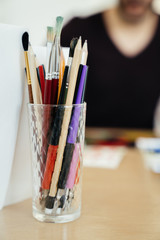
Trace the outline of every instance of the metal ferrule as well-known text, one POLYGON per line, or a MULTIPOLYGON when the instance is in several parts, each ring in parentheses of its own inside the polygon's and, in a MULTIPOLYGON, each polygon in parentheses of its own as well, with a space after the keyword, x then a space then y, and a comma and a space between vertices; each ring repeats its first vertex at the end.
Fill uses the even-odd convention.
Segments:
POLYGON ((52 79, 59 79, 59 72, 52 72, 51 77, 52 75, 52 79))
POLYGON ((59 78, 60 66, 60 59, 61 51, 60 42, 60 38, 55 37, 55 41, 53 47, 52 63, 52 78, 59 78))
POLYGON ((72 61, 72 57, 69 57, 67 63, 67 64, 70 68, 72 61))
POLYGON ((46 79, 48 80, 52 80, 52 73, 46 73, 46 79))
POLYGON ((74 193, 75 189, 73 186, 73 189, 67 189, 67 191, 65 192, 67 192, 64 204, 63 209, 63 210, 67 210, 71 207, 72 201, 74 197, 74 193))
POLYGON ((59 207, 60 209, 61 202, 60 201, 63 195, 64 197, 65 195, 65 199, 63 207, 61 207, 61 211, 64 209, 65 203, 68 197, 68 190, 70 189, 58 189, 55 202, 54 205, 53 211, 56 212, 59 207))
POLYGON ((47 78, 51 76, 48 74, 52 74, 52 53, 53 43, 49 42, 47 44, 47 53, 46 68, 46 79, 50 79, 51 78, 47 78))

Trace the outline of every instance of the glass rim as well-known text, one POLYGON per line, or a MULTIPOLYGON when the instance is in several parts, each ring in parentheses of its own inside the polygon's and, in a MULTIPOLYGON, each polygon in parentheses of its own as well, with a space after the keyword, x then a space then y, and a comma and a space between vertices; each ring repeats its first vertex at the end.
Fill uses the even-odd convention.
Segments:
POLYGON ((27 103, 28 106, 32 106, 47 107, 57 107, 61 106, 62 107, 67 107, 65 108, 70 107, 82 106, 80 107, 84 106, 85 108, 87 103, 85 101, 84 103, 76 104, 67 105, 65 104, 39 104, 31 103, 27 103))

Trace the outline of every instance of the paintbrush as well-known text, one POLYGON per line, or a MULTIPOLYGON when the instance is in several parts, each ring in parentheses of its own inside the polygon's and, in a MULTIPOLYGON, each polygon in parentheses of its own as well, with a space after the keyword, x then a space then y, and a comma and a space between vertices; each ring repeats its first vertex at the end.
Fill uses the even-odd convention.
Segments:
POLYGON ((59 80, 60 68, 61 54, 60 39, 62 27, 63 21, 63 17, 59 16, 56 18, 56 22, 55 35, 54 42, 52 52, 52 85, 51 102, 53 104, 57 104, 58 88, 59 80))
MULTIPOLYGON (((59 77, 60 57, 60 52, 61 54, 60 47, 60 35, 62 27, 63 18, 61 17, 57 17, 56 20, 56 26, 54 42, 52 45, 52 49, 50 57, 51 58, 50 62, 52 65, 53 70, 51 75, 50 76, 51 80, 53 76, 53 80, 49 81, 53 83, 50 87, 50 104, 56 104, 57 102, 58 81, 59 77)), ((44 153, 48 152, 47 153, 46 163, 42 185, 42 189, 47 189, 49 190, 52 174, 54 167, 54 162, 55 162, 58 144, 49 144, 48 151, 47 150, 47 145, 46 147, 44 143, 43 145, 44 153)), ((58 111, 54 114, 56 114, 53 126, 54 132, 58 133, 61 126, 59 120, 59 114, 62 114, 58 111), (57 125, 58 123, 58 128, 55 132, 55 128, 57 128, 57 125)), ((58 134, 56 134, 55 141, 59 140, 59 138, 58 134)))
MULTIPOLYGON (((42 186, 43 189, 47 189, 49 190, 51 182, 52 175, 54 168, 56 157, 58 146, 59 139, 61 131, 62 124, 64 111, 64 108, 59 106, 55 114, 55 117, 53 125, 51 132, 51 138, 50 136, 49 146, 47 154, 47 159, 46 164, 42 186)), ((74 52, 76 44, 78 40, 78 38, 74 39, 71 40, 69 55, 69 58, 64 72, 61 90, 59 99, 58 104, 65 104, 68 89, 68 85, 69 79, 67 83, 68 71, 69 70, 71 65, 74 52)))
POLYGON ((51 113, 51 109, 49 105, 50 104, 51 104, 51 99, 52 81, 52 51, 54 36, 54 28, 48 26, 47 29, 47 53, 46 70, 46 74, 45 78, 46 78, 45 82, 44 91, 44 104, 49 104, 44 108, 42 128, 44 135, 43 133, 42 140, 42 146, 41 151, 42 157, 41 166, 42 176, 41 183, 43 180, 43 175, 45 170, 46 160, 46 155, 48 147, 48 143, 49 135, 48 135, 50 127, 51 121, 51 117, 50 119, 51 113))
POLYGON ((46 79, 45 83, 44 98, 44 104, 51 104, 51 98, 52 82, 52 50, 54 38, 54 28, 49 26, 47 28, 47 53, 46 70, 46 75, 45 79, 46 79))
POLYGON ((78 41, 78 38, 73 38, 70 43, 70 47, 69 56, 66 67, 65 68, 66 79, 65 80, 65 85, 63 97, 63 102, 65 105, 68 91, 69 84, 70 72, 70 71, 73 58, 75 47, 78 41))
POLYGON ((24 32, 22 36, 22 43, 24 51, 25 61, 26 66, 27 80, 28 88, 29 98, 29 102, 32 103, 33 103, 33 96, 32 92, 31 79, 29 64, 28 55, 29 38, 29 36, 28 32, 24 32))

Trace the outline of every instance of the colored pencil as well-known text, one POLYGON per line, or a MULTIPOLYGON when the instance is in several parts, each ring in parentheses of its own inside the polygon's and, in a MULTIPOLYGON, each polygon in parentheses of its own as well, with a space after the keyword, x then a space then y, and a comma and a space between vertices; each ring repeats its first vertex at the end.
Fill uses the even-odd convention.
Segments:
POLYGON ((40 65, 38 68, 39 76, 40 83, 42 95, 42 103, 44 103, 44 97, 45 83, 45 78, 44 65, 40 65))
POLYGON ((42 97, 40 88, 37 75, 36 64, 35 55, 31 46, 32 45, 29 45, 28 56, 29 60, 30 72, 32 84, 32 86, 33 100, 35 104, 42 104, 42 97))

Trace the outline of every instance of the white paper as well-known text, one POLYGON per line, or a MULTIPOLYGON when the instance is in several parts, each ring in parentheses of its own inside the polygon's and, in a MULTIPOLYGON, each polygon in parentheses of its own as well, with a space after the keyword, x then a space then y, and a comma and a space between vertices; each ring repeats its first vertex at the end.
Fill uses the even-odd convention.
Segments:
POLYGON ((10 177, 11 169, 15 151, 15 148, 21 108, 23 96, 24 84, 24 57, 23 55, 21 38, 23 33, 26 29, 19 27, 4 24, 0 24, 0 77, 1 75, 0 84, 1 82, 0 91, 0 146, 0 209, 3 207, 5 199, 10 177))
MULTIPOLYGON (((0 162, 0 209, 4 206, 18 202, 31 197, 32 193, 31 163, 31 155, 29 137, 29 128, 27 114, 28 92, 24 69, 25 68, 24 55, 22 44, 22 33, 27 30, 20 27, 12 26, 4 24, 0 24, 0 67, 1 80, 0 95, 0 104, 1 108, 0 121, 0 147, 1 151, 0 162)), ((38 46, 33 46, 34 53, 36 54, 37 66, 44 64, 45 66, 46 58, 46 47, 38 46)), ((64 47, 63 51, 66 63, 68 57, 69 49, 64 47)))
POLYGON ((32 186, 31 165, 31 154, 30 150, 29 133, 29 127, 27 115, 28 92, 28 90, 27 83, 25 83, 25 88, 20 118, 17 136, 17 139, 15 148, 15 152, 12 166, 10 178, 6 196, 4 205, 7 205, 15 203, 24 200, 28 198, 31 198, 32 194, 32 186))
POLYGON ((89 146, 85 146, 84 153, 84 166, 86 167, 90 167, 105 168, 114 169, 118 168, 119 165, 123 158, 126 153, 127 149, 126 147, 113 146, 109 146, 91 145, 87 145, 89 146))

